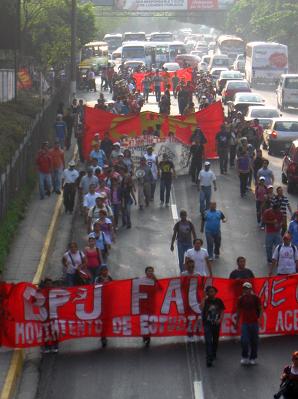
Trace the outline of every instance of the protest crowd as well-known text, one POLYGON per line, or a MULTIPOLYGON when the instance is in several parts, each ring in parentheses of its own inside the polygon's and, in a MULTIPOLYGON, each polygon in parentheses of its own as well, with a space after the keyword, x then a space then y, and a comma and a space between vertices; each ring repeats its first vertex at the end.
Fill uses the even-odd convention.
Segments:
MULTIPOLYGON (((131 229, 134 225, 132 208, 135 204, 141 212, 150 207, 152 212, 157 187, 161 207, 170 205, 170 195, 175 173, 175 165, 165 152, 160 158, 152 145, 148 145, 138 162, 133 161, 130 148, 124 148, 122 140, 115 141, 108 132, 94 134, 88 158, 84 157, 82 146, 85 102, 74 100, 70 108, 66 111, 61 103, 55 124, 55 143, 51 149, 48 143, 44 143, 36 158, 39 177, 41 200, 55 192, 59 196, 62 192, 65 213, 73 214, 77 202, 78 211, 83 219, 88 237, 84 248, 79 248, 77 242, 71 242, 62 257, 63 284, 70 286, 89 284, 107 284, 113 279, 109 266, 109 256, 115 246, 119 229, 131 229), (74 159, 65 165, 64 150, 69 150, 73 132, 77 140, 80 159, 79 165, 74 159)), ((254 193, 256 211, 254 217, 259 227, 259 239, 264 240, 268 265, 268 276, 294 274, 298 272, 298 210, 292 207, 281 186, 276 186, 274 174, 262 150, 262 128, 257 120, 245 121, 241 112, 229 112, 215 137, 220 173, 226 175, 231 168, 235 168, 239 177, 239 194, 241 199, 254 193)), ((174 227, 170 250, 177 248, 181 276, 214 276, 216 260, 220 257, 222 239, 220 223, 229 223, 229 217, 218 209, 212 193, 217 190, 216 176, 212 169, 214 165, 205 157, 205 147, 208 139, 198 125, 190 138, 188 163, 190 179, 199 191, 198 213, 201 218, 201 226, 195 226, 188 217, 187 210, 181 208, 179 220, 174 227)), ((161 113, 170 114, 171 98, 177 98, 180 115, 187 115, 195 112, 195 100, 199 110, 206 108, 217 99, 212 77, 206 72, 198 72, 193 68, 190 81, 179 80, 175 73, 170 82, 166 71, 149 72, 141 82, 141 89, 137 88, 132 71, 124 70, 121 65, 118 72, 107 70, 101 81, 101 92, 95 108, 121 115, 138 114, 153 92, 161 113), (113 101, 105 100, 104 90, 112 92, 113 101)), ((233 279, 243 279, 242 294, 238 299, 236 325, 241 324, 241 365, 256 365, 258 350, 258 322, 262 315, 261 300, 253 293, 251 279, 255 277, 253 272, 246 267, 246 258, 237 253, 236 266, 227 278, 233 279)), ((209 368, 215 363, 220 329, 226 304, 217 296, 216 286, 206 286, 205 297, 200 304, 206 345, 206 363, 209 368)), ((151 265, 145 269, 145 277, 158 281, 151 265)), ((161 136, 160 127, 156 126, 156 130, 146 131, 144 135, 161 136)), ((43 348, 45 352, 58 351, 58 345, 43 348)), ((48 286, 59 284, 47 278, 42 284, 48 286)), ((298 352, 294 352, 293 361, 297 370, 298 352)), ((143 341, 147 347, 150 343, 150 336, 144 336, 143 341)), ((284 371, 284 380, 292 372, 291 368, 284 371)), ((107 339, 102 337, 102 346, 107 346, 107 339)))

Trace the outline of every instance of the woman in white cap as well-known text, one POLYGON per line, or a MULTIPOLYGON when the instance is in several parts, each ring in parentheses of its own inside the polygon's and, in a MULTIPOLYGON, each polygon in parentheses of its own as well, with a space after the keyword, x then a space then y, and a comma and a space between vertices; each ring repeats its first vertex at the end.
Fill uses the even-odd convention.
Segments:
POLYGON ((79 172, 75 169, 75 161, 71 160, 68 164, 68 168, 63 171, 62 181, 63 193, 63 198, 65 210, 65 213, 72 213, 74 208, 75 199, 77 184, 79 176, 79 172))

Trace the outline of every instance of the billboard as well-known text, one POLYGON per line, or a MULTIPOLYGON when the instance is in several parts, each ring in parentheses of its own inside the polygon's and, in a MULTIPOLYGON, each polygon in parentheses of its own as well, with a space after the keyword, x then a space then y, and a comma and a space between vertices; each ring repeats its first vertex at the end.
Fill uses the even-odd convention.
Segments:
POLYGON ((236 0, 114 0, 114 8, 120 10, 126 10, 149 11, 166 11, 195 10, 210 11, 223 10, 231 7, 236 0))
POLYGON ((0 49, 8 50, 19 49, 19 14, 20 0, 1 0, 1 4, 0 7, 1 11, 0 16, 0 49))

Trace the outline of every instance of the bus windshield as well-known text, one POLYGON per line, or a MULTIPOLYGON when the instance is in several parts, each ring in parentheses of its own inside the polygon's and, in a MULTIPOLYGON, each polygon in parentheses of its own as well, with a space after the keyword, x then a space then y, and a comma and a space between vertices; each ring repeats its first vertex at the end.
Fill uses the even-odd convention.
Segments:
POLYGON ((105 38, 105 40, 108 44, 109 47, 112 48, 116 49, 121 46, 122 42, 122 41, 121 37, 107 37, 109 38, 105 38))
POLYGON ((141 46, 132 46, 130 47, 123 47, 122 50, 122 58, 126 59, 143 58, 145 57, 145 48, 141 46))
POLYGON ((145 33, 125 33, 124 36, 124 41, 146 41, 146 38, 145 33))
POLYGON ((173 39, 173 34, 171 33, 158 33, 156 34, 152 34, 150 40, 151 41, 163 42, 172 41, 173 39))

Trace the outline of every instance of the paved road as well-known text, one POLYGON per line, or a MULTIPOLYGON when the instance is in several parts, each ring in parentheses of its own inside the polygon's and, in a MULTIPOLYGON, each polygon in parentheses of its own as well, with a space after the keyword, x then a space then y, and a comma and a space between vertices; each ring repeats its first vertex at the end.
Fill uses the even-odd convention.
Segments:
MULTIPOLYGON (((205 366, 204 347, 202 342, 188 343, 182 338, 153 339, 151 349, 144 349, 139 339, 110 339, 108 347, 104 350, 100 349, 98 340, 92 339, 67 342, 61 345, 61 350, 58 356, 51 355, 43 358, 40 369, 38 399, 82 399, 96 397, 111 399, 178 399, 182 398, 209 399, 245 399, 249 398, 262 399, 271 398, 276 389, 281 368, 289 361, 288 357, 297 343, 296 337, 279 337, 261 340, 259 365, 252 368, 244 368, 240 366, 240 346, 238 341, 234 340, 221 343, 216 367, 208 370, 205 366)), ((130 231, 120 229, 110 259, 110 268, 114 278, 126 278, 143 275, 144 266, 151 264, 155 266, 157 275, 162 277, 177 275, 177 256, 169 251, 169 245, 174 222, 171 208, 159 208, 158 187, 155 202, 142 212, 134 208, 132 215, 133 227, 130 231)), ((234 267, 236 257, 241 254, 248 258, 248 266, 253 269, 257 276, 265 275, 267 271, 264 247, 264 236, 256 226, 253 195, 240 200, 237 177, 234 170, 230 170, 228 175, 218 177, 218 190, 214 197, 229 221, 223 227, 223 248, 221 257, 213 266, 215 275, 225 277, 234 267)), ((183 207, 188 210, 191 218, 199 231, 198 206, 198 193, 187 177, 180 177, 174 183, 175 201, 178 211, 183 207)), ((86 229, 80 217, 76 215, 73 228, 73 235, 82 248, 86 241, 86 229)), ((281 159, 270 157, 271 164, 277 177, 280 167, 281 159)), ((156 104, 149 104, 145 107, 157 111, 156 104)), ((218 166, 216 162, 211 166, 218 175, 218 166)), ((87 99, 92 101, 92 96, 88 95, 87 99)), ((292 202, 296 201, 296 197, 291 197, 292 202)))

